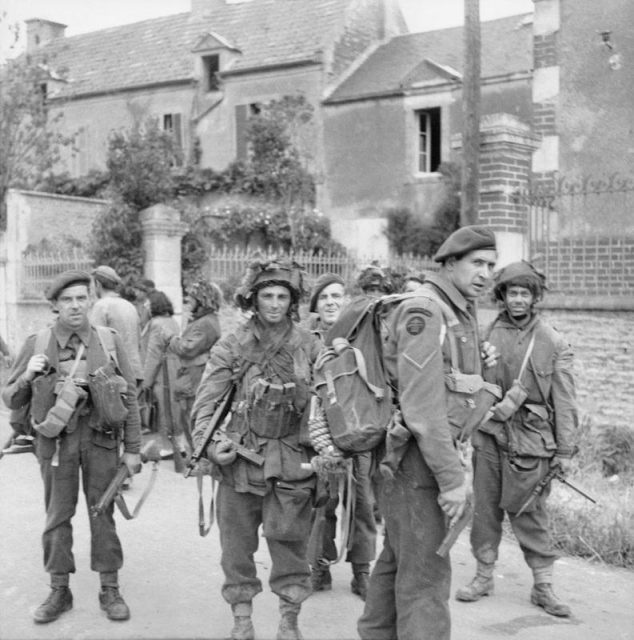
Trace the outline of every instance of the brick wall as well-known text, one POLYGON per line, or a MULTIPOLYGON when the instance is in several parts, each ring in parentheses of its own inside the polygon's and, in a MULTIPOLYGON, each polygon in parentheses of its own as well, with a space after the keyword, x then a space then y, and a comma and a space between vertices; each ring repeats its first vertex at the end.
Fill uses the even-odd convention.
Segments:
POLYGON ((585 238, 567 238, 558 242, 538 243, 533 247, 540 255, 540 265, 545 268, 550 288, 554 292, 564 292, 569 295, 634 295, 634 237, 609 237, 594 236, 585 238))
POLYGON ((537 68, 548 67, 557 65, 558 56, 557 55, 557 33, 548 33, 550 34, 536 35, 533 40, 533 45, 534 67, 537 68))

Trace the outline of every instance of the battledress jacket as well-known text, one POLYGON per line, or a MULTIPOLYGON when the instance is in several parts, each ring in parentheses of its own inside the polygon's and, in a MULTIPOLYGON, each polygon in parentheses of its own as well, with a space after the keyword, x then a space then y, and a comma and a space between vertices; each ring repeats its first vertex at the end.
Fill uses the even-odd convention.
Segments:
MULTIPOLYGON (((2 397, 6 405, 11 409, 18 409, 30 402, 37 400, 39 416, 34 412, 33 418, 41 422, 49 409, 54 405, 55 396, 44 399, 33 399, 31 384, 24 381, 23 375, 34 352, 37 336, 32 334, 26 340, 17 358, 9 378, 7 386, 2 390, 2 397)), ((60 370, 58 355, 60 349, 66 348, 71 337, 75 332, 86 346, 86 368, 88 375, 108 362, 109 356, 105 353, 95 329, 87 324, 82 328, 71 330, 61 325, 58 320, 52 327, 48 346, 45 352, 49 360, 51 375, 58 375, 53 372, 60 370)), ((109 329, 113 334, 117 358, 117 367, 127 383, 125 403, 129 411, 121 436, 125 452, 138 453, 141 447, 140 420, 136 394, 136 379, 122 342, 116 331, 109 329)), ((90 411, 85 418, 91 426, 97 427, 97 413, 89 402, 90 411)), ((54 448, 54 439, 38 436, 39 441, 46 442, 46 448, 54 448)), ((96 432, 95 437, 102 435, 96 432)))
MULTIPOLYGON (((528 394, 524 403, 510 421, 512 447, 518 455, 545 457, 556 455, 568 457, 574 453, 574 440, 578 422, 578 411, 573 374, 573 353, 571 347, 563 337, 536 313, 524 327, 518 327, 504 311, 494 321, 488 330, 488 339, 498 350, 500 354, 496 367, 487 371, 487 379, 500 385, 504 393, 511 387, 519 374, 531 337, 535 336, 534 345, 521 382, 528 394)), ((503 423, 492 420, 481 427, 481 431, 495 436, 497 441, 504 446, 508 446, 508 433, 503 423)))
POLYGON ((310 474, 301 468, 301 463, 309 461, 307 449, 299 444, 301 418, 308 405, 310 394, 311 369, 320 347, 318 339, 289 320, 284 334, 278 338, 277 356, 263 338, 262 328, 255 315, 234 332, 218 341, 212 349, 191 411, 195 426, 192 434, 194 446, 198 444, 218 402, 234 381, 238 381, 230 422, 226 429, 228 435, 264 457, 264 465, 259 467, 238 457, 233 463, 215 470, 221 474, 220 481, 229 483, 236 491, 264 495, 270 491, 274 479, 289 481, 306 481, 310 474), (276 436, 275 409, 256 413, 253 402, 259 382, 264 379, 276 383, 293 383, 294 387, 291 415, 284 415, 285 428, 276 436), (267 375, 269 362, 279 359, 292 363, 292 371, 283 380, 267 375), (274 417, 267 426, 263 424, 267 417, 274 417), (264 428, 271 430, 267 435, 262 435, 264 428))
POLYGON ((182 334, 173 336, 170 340, 168 350, 180 357, 180 364, 176 394, 178 398, 193 398, 200 382, 211 348, 218 340, 221 334, 220 326, 217 314, 213 312, 208 312, 191 321, 184 330, 182 334))
MULTIPOLYGON (((445 378, 451 367, 451 357, 448 344, 446 323, 438 303, 426 296, 424 287, 420 296, 413 296, 395 307, 384 319, 384 360, 388 377, 396 390, 404 421, 415 442, 415 448, 412 442, 401 464, 401 471, 414 486, 437 488, 442 492, 457 488, 465 481, 462 466, 453 442, 450 405, 445 378), (417 452, 422 457, 424 465, 415 459, 417 452)), ((451 282, 435 274, 427 277, 425 288, 430 289, 452 308, 460 324, 454 329, 459 350, 460 370, 464 373, 480 373, 478 326, 474 309, 451 282)))

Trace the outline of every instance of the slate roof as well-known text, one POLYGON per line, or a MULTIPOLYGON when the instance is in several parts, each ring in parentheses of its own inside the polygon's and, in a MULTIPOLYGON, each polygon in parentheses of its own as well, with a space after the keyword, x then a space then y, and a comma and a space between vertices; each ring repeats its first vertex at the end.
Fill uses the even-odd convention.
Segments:
POLYGON ((104 92, 160 83, 188 81, 194 78, 194 57, 191 51, 206 33, 211 32, 220 36, 241 52, 231 70, 237 70, 320 59, 320 54, 342 23, 345 9, 350 0, 260 0, 256 2, 233 4, 210 2, 211 10, 201 17, 186 13, 163 17, 65 38, 52 42, 43 49, 51 66, 57 70, 61 69, 70 82, 55 95, 62 97, 83 95, 95 92, 104 92))
MULTIPOLYGON (((398 94, 417 85, 446 82, 451 80, 452 75, 428 63, 426 59, 462 73, 463 69, 463 27, 455 27, 441 30, 399 36, 378 47, 359 68, 333 91, 326 102, 333 102, 358 99, 367 96, 398 94)), ((481 23, 481 78, 487 78, 514 73, 530 71, 533 67, 531 14, 524 14, 481 23)))

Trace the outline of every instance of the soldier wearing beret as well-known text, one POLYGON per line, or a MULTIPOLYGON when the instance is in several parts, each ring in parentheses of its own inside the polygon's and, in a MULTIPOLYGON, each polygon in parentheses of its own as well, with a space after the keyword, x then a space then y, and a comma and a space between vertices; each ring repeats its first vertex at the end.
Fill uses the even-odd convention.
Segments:
POLYGON ((140 342, 141 338, 141 328, 139 316, 136 307, 130 302, 122 297, 118 291, 123 282, 114 269, 106 265, 100 265, 92 271, 97 299, 90 313, 90 320, 93 325, 99 325, 109 327, 117 331, 126 349, 131 366, 138 384, 143 380, 144 370, 141 360, 140 342))
MULTIPOLYGON (((119 464, 124 463, 132 475, 140 469, 140 427, 134 376, 124 347, 117 334, 106 328, 108 341, 88 322, 90 274, 80 271, 67 271, 58 276, 49 287, 47 297, 58 316, 53 326, 27 338, 17 358, 1 397, 13 411, 30 404, 31 417, 36 433, 36 451, 44 484, 46 520, 42 538, 45 570, 49 573, 51 590, 47 599, 35 610, 34 619, 36 623, 49 623, 73 606, 73 597, 69 587, 69 576, 76 571, 72 549, 73 535, 71 521, 77 506, 80 473, 88 506, 96 504, 116 474, 119 464), (128 414, 121 426, 106 425, 86 384, 92 374, 116 356, 117 379, 126 386, 124 404, 128 414), (120 459, 119 446, 122 441, 124 452, 120 459)), ((112 504, 105 512, 90 521, 91 537, 91 568, 100 573, 99 603, 110 620, 127 620, 130 612, 119 591, 118 573, 123 561, 121 544, 116 531, 112 504)))
POLYGON ((231 417, 225 429, 225 438, 211 444, 206 451, 219 482, 216 500, 221 547, 221 563, 225 578, 221 595, 231 606, 235 622, 230 637, 236 640, 251 640, 255 634, 251 618, 253 598, 262 590, 253 555, 258 548, 260 525, 271 556, 270 588, 279 598, 280 619, 277 638, 285 640, 302 638, 297 623, 302 603, 311 593, 310 572, 307 555, 315 477, 300 466, 309 461, 308 450, 300 444, 300 423, 310 397, 311 368, 319 349, 319 341, 295 322, 299 300, 304 292, 302 270, 295 264, 257 259, 249 266, 235 298, 244 311, 253 311, 253 315, 233 332, 222 338, 212 347, 194 402, 192 413, 194 422, 193 441, 196 447, 221 398, 235 385, 231 417), (263 458, 262 467, 236 454, 234 442, 243 445, 263 458))
MULTIPOLYGON (((370 566, 376 555, 376 525, 374 513, 375 500, 373 494, 370 477, 371 455, 367 452, 354 455, 353 459, 355 483, 354 492, 354 520, 352 524, 351 543, 345 561, 351 563, 353 576, 350 586, 352 592, 363 599, 366 597, 370 566)), ((309 323, 309 329, 323 341, 326 333, 338 319, 348 299, 346 294, 344 281, 338 274, 324 273, 317 279, 311 293, 309 310, 313 315, 309 323)), ((323 532, 321 554, 316 563, 311 569, 312 586, 314 591, 330 590, 332 586, 332 579, 329 567, 332 562, 336 561, 338 555, 335 542, 337 521, 336 509, 339 502, 339 496, 329 498, 325 508, 325 524, 323 532)), ((322 410, 322 419, 326 420, 322 410)), ((381 286, 380 278, 377 286, 381 286)))
POLYGON ((446 382, 458 366, 463 374, 481 375, 483 366, 493 365, 495 353, 479 339, 475 302, 489 282, 497 256, 494 233, 486 227, 472 226, 455 231, 439 249, 434 259, 442 264, 439 273, 426 276, 425 283, 416 292, 389 311, 385 318, 384 364, 392 387, 397 390, 402 421, 396 421, 389 429, 379 475, 378 501, 385 528, 384 546, 373 568, 363 614, 358 623, 359 636, 364 640, 448 640, 450 633, 449 605, 451 571, 449 559, 435 554, 451 524, 464 511, 469 484, 454 439, 461 435, 468 409, 446 382), (455 344, 457 363, 451 355, 455 344))
POLYGON ((549 487, 523 512, 519 513, 531 492, 551 466, 567 472, 574 449, 574 437, 578 420, 573 373, 573 354, 566 340, 539 315, 534 305, 543 297, 545 278, 529 262, 510 263, 495 275, 494 295, 503 308, 489 330, 489 340, 500 353, 498 364, 487 372, 489 378, 501 386, 506 397, 493 408, 492 419, 484 423, 474 435, 474 488, 475 510, 471 534, 472 551, 477 561, 476 575, 470 583, 457 591, 456 598, 461 601, 475 601, 493 592, 493 573, 502 533, 502 521, 506 511, 527 563, 532 570, 534 582, 530 597, 532 603, 554 616, 568 617, 571 609, 556 597, 552 589, 553 565, 557 556, 550 541, 546 505, 549 487))

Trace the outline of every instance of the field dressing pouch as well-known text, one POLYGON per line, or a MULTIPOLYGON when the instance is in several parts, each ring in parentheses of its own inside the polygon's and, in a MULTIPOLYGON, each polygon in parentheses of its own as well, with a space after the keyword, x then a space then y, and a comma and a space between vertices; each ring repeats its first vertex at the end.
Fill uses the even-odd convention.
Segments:
MULTIPOLYGON (((352 317, 352 326, 346 331, 344 336, 338 335, 329 339, 329 346, 323 350, 314 365, 314 389, 320 399, 334 443, 342 451, 355 453, 371 450, 383 442, 393 411, 392 399, 393 395, 383 367, 379 318, 376 312, 378 301, 362 298, 351 302, 344 312, 348 321, 352 317)), ((327 339, 338 329, 339 320, 332 328, 327 339)))

